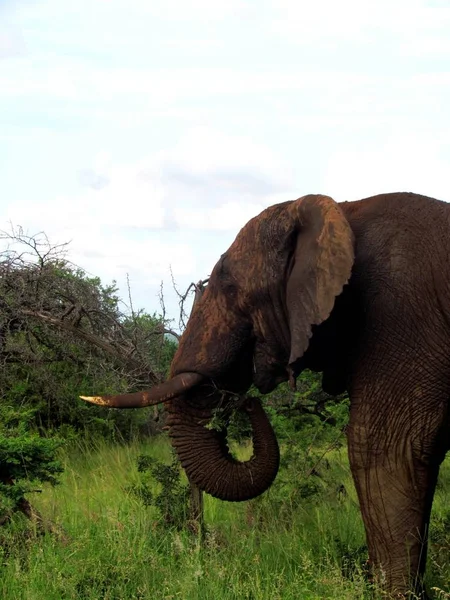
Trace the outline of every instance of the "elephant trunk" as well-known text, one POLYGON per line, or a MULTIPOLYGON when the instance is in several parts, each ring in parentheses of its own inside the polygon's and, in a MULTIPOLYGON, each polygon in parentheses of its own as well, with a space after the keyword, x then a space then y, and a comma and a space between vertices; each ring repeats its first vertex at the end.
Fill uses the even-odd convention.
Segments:
POLYGON ((178 397, 165 404, 168 415, 167 423, 172 443, 185 470, 189 479, 207 493, 222 500, 233 501, 242 501, 251 499, 263 493, 271 484, 275 478, 279 467, 279 449, 276 437, 271 425, 258 399, 249 399, 244 407, 240 409, 246 412, 251 423, 253 442, 253 457, 248 461, 240 462, 233 458, 229 451, 226 440, 226 432, 220 432, 206 428, 211 418, 211 410, 197 408, 189 405, 183 397, 178 397))

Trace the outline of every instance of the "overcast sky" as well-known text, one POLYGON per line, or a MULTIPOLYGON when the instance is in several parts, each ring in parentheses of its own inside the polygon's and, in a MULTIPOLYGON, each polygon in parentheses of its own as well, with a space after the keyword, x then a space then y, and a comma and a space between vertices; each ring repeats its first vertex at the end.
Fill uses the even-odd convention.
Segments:
POLYGON ((0 229, 20 224, 31 234, 43 229, 54 242, 71 241, 69 258, 108 284, 114 278, 126 298, 126 273, 130 277, 135 306, 158 312, 158 289, 163 279, 168 315, 176 317, 178 301, 171 289, 170 266, 180 289, 206 275, 246 221, 269 205, 310 193, 326 193, 339 201, 356 199, 382 192, 414 191, 450 201, 450 0, 399 0, 225 0, 0 0, 0 229))

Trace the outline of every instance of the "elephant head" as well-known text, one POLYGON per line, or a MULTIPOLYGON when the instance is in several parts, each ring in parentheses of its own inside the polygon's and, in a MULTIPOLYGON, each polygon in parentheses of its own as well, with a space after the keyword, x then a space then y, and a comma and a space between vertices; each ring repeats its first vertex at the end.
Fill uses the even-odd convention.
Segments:
POLYGON ((239 462, 232 457, 226 445, 226 434, 207 428, 213 409, 220 404, 223 390, 236 395, 246 392, 252 383, 263 393, 271 392, 281 381, 294 380, 299 371, 299 362, 308 347, 313 327, 329 318, 336 298, 350 278, 354 257, 354 243, 352 231, 339 206, 329 196, 309 195, 296 200, 272 206, 253 219, 242 229, 229 249, 220 259, 214 268, 205 292, 194 308, 172 363, 170 380, 150 391, 118 396, 83 397, 92 402, 108 406, 128 408, 166 402, 170 437, 189 478, 205 491, 221 499, 239 501, 257 496, 269 487, 277 473, 279 461, 278 445, 269 421, 258 401, 249 399, 240 409, 248 414, 253 430, 253 458, 246 462, 239 462))

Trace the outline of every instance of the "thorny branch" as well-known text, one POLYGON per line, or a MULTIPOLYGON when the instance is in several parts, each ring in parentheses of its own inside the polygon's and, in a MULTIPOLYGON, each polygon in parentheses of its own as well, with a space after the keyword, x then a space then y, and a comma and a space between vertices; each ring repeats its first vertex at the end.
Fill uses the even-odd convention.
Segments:
POLYGON ((203 293, 209 280, 209 277, 196 283, 193 282, 189 285, 184 294, 181 294, 177 288, 173 275, 171 270, 171 275, 173 288, 177 295, 179 299, 180 312, 179 317, 179 326, 181 331, 185 330, 187 319, 189 318, 185 310, 185 304, 191 292, 193 291, 194 295, 193 305, 192 306, 191 311, 197 301, 199 300, 203 293))
POLYGON ((159 360, 149 350, 167 333, 178 337, 176 333, 166 327, 164 320, 147 318, 140 312, 136 313, 133 308, 129 283, 131 318, 119 311, 119 300, 114 294, 115 286, 103 287, 97 278, 90 278, 85 272, 66 260, 67 243, 52 246, 45 234, 28 235, 22 228, 11 226, 11 231, 0 231, 0 241, 4 249, 0 252, 0 363, 12 362, 47 362, 49 357, 42 354, 42 346, 49 349, 56 360, 70 360, 86 366, 93 355, 107 358, 108 368, 125 373, 129 381, 134 381, 133 387, 160 383, 166 375, 158 371, 159 360), (72 342, 74 335, 84 347, 84 351, 74 351, 72 342))

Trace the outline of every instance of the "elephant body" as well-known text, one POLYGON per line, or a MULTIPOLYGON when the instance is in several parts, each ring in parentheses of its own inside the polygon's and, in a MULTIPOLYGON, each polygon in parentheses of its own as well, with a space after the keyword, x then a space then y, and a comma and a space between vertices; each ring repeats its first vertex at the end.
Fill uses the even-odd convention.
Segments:
POLYGON ((347 291, 349 311, 340 323, 346 320, 353 341, 345 350, 347 387, 351 403, 348 437, 350 465, 357 490, 366 530, 370 558, 384 573, 388 589, 404 591, 415 577, 418 588, 425 569, 428 526, 439 467, 450 444, 449 403, 450 397, 450 205, 414 194, 390 194, 343 205, 343 211, 355 235, 355 262, 347 291))
MULTIPOLYGON (((229 455, 224 435, 203 427, 222 398, 221 389, 236 395, 245 392, 253 382, 263 394, 272 391, 281 381, 294 380, 305 367, 323 373, 323 388, 334 395, 347 390, 351 401, 348 440, 350 464, 359 497, 373 571, 391 593, 404 594, 413 587, 419 592, 425 567, 428 524, 439 467, 450 444, 450 204, 412 193, 394 193, 338 204, 326 196, 312 195, 270 207, 249 222, 215 266, 205 292, 193 312, 172 364, 171 379, 158 397, 166 402, 171 440, 189 477, 208 492, 227 500, 245 500, 265 491, 277 474, 279 455, 275 435, 260 405, 252 400, 240 408, 248 413, 253 426, 254 458, 240 464, 229 455), (170 391, 171 380, 177 383, 177 391, 170 391)), ((113 406, 131 406, 124 395, 102 401, 113 406)), ((156 390, 146 404, 159 401, 156 390)))

